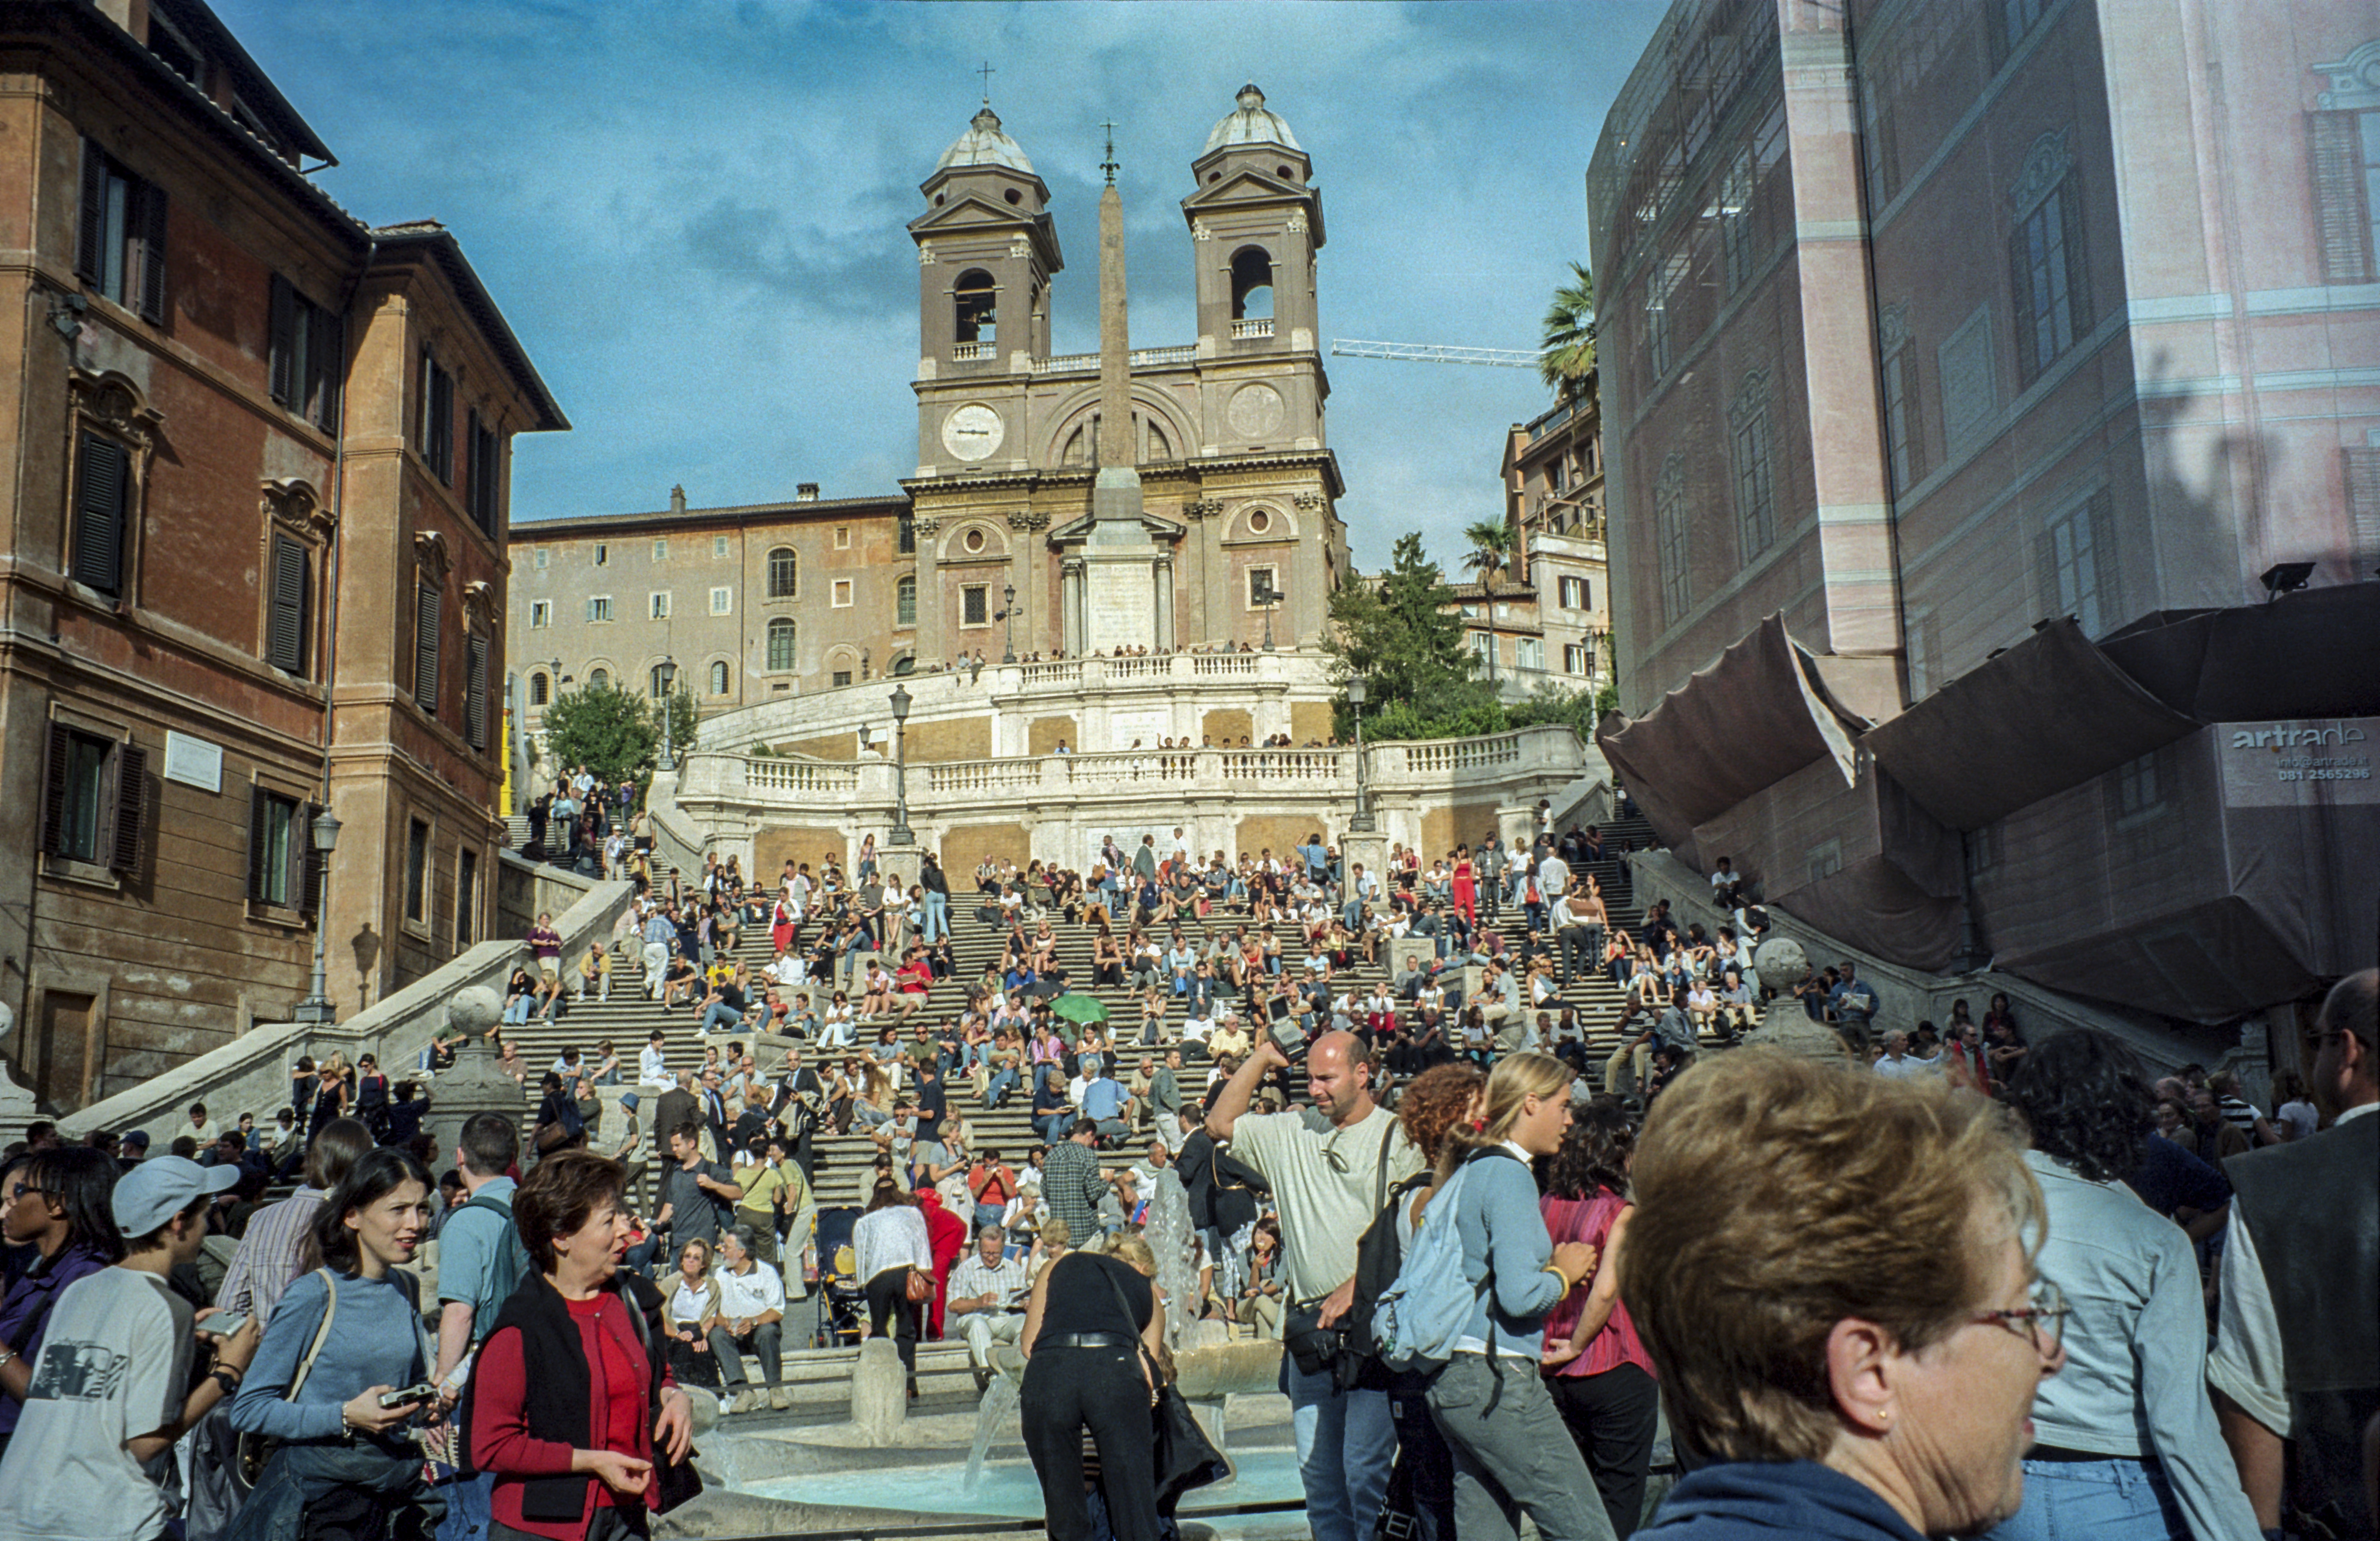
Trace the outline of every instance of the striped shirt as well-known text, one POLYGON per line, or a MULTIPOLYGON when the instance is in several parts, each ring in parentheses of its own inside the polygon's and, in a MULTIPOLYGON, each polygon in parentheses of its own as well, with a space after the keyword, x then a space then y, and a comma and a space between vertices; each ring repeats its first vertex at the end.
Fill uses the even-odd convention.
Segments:
POLYGON ((952 1301, 974 1300, 989 1294, 997 1298, 993 1310, 1023 1307, 1030 1284, 1023 1261, 1004 1256, 997 1266, 986 1267, 978 1253, 970 1253, 952 1272, 946 1297, 952 1301))
POLYGON ((223 1280, 216 1304, 226 1312, 268 1319, 273 1307, 300 1271, 299 1254, 305 1234, 328 1198, 326 1190, 302 1186, 294 1195, 254 1213, 223 1280))

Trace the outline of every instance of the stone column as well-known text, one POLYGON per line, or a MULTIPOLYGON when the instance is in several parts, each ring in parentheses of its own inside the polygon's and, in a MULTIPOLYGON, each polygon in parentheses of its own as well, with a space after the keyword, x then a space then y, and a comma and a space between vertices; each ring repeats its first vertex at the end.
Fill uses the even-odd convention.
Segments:
POLYGON ((1175 627, 1174 599, 1175 589, 1173 563, 1171 554, 1161 554, 1152 565, 1153 590, 1156 612, 1156 638, 1154 646, 1160 650, 1171 649, 1174 644, 1175 627))

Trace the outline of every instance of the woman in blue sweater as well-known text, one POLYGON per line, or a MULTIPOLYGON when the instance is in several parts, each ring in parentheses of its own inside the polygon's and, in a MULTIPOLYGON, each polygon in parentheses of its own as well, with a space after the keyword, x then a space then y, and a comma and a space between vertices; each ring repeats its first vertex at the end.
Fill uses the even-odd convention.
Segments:
POLYGON ((411 1276, 392 1271, 410 1262, 428 1231, 430 1174, 410 1153, 384 1147, 361 1157, 328 1196, 314 1223, 306 1249, 320 1266, 298 1279, 279 1299, 229 1414, 236 1430, 269 1435, 280 1443, 226 1541, 272 1541, 324 1532, 403 1540, 432 1533, 445 1505, 421 1479, 423 1454, 405 1427, 423 1404, 382 1405, 384 1395, 425 1381, 431 1363, 411 1276))
POLYGON ((1612 1541, 1613 1534, 1590 1474, 1538 1374, 1538 1348, 1545 1317, 1595 1271, 1596 1249, 1583 1243, 1553 1244, 1543 1219, 1531 1162, 1556 1151, 1571 1121, 1569 1066, 1549 1055, 1523 1051, 1501 1060, 1488 1078, 1478 1128, 1457 1131, 1440 1162, 1440 1189, 1459 1164, 1468 1168, 1449 1216, 1425 1207, 1422 1224, 1455 1223, 1462 1240, 1466 1275, 1477 1291, 1469 1327, 1429 1387, 1427 1402, 1453 1456, 1455 1526, 1463 1541, 1497 1541, 1518 1536, 1518 1515, 1525 1510, 1544 1541, 1612 1541))

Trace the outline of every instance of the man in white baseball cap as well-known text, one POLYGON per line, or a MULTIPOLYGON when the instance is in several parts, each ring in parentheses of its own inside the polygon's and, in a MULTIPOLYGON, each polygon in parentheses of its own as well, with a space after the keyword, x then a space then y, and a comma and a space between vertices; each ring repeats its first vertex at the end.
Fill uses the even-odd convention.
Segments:
POLYGON ((150 1541, 165 1532, 167 1511, 163 1491, 142 1471, 214 1406, 236 1391, 261 1337, 252 1318, 226 1337, 216 1337, 214 1371, 189 1389, 190 1359, 198 1344, 192 1307, 165 1285, 171 1268, 194 1259, 206 1238, 206 1205, 240 1180, 237 1166, 207 1167, 169 1155, 145 1161, 117 1180, 111 1195, 112 1215, 127 1244, 123 1261, 76 1281, 58 1297, 26 1396, 24 1412, 0 1467, 0 1535, 35 1541, 150 1541))

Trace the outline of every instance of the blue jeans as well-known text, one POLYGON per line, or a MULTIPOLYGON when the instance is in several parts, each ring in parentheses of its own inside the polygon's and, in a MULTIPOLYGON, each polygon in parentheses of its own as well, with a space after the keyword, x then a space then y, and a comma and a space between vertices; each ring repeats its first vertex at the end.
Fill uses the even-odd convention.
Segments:
POLYGON ((1316 1541, 1370 1541, 1378 1520, 1397 1448, 1395 1426, 1386 1391, 1338 1391, 1331 1371, 1307 1376, 1284 1353, 1280 1382, 1291 1400, 1296 1449, 1310 1523, 1316 1541))
POLYGON ((472 1476, 442 1482, 437 1486, 448 1505, 436 1531, 437 1541, 485 1541, 491 1531, 493 1474, 482 1473, 472 1476))
POLYGON ((515 998, 505 1005, 503 1017, 504 1023, 514 1025, 524 1025, 529 1020, 530 1009, 534 1002, 534 996, 525 995, 515 998))
POLYGON ((929 945, 950 936, 948 894, 928 891, 923 895, 923 909, 920 938, 929 945))
POLYGON ((722 1002, 714 1002, 706 1011, 698 1032, 706 1035, 710 1032, 715 1025, 721 1025, 731 1034, 741 1025, 742 1015, 722 1002))
POLYGON ((2139 1460, 2112 1457, 2103 1461, 2078 1462, 2026 1460, 2022 1462, 2024 1487, 2021 1511, 1988 1533, 1985 1541, 2162 1541, 2192 1534, 2162 1468, 2139 1460))
POLYGON ((987 1085, 987 1102, 995 1107, 1002 1103, 1018 1084, 1018 1075, 1014 1070, 1004 1068, 992 1073, 987 1085))

